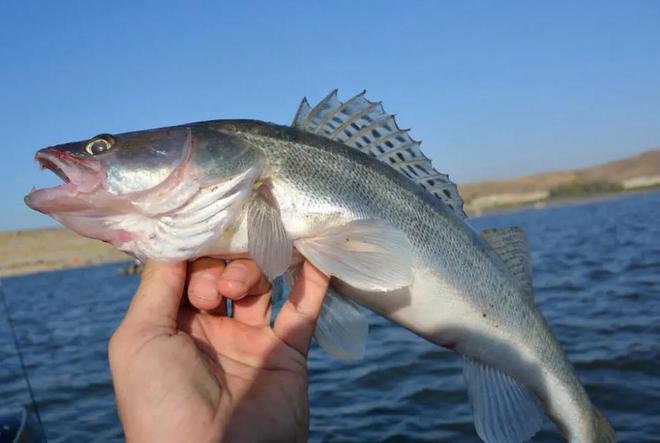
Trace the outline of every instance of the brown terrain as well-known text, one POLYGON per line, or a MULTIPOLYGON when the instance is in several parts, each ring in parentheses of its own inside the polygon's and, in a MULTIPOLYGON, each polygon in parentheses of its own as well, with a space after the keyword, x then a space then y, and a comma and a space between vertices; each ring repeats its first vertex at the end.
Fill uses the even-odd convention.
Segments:
POLYGON ((578 187, 596 183, 601 184, 605 183, 615 185, 621 191, 640 189, 654 187, 660 185, 660 149, 655 149, 635 156, 613 161, 596 166, 573 170, 551 172, 504 180, 477 182, 459 186, 460 193, 464 199, 466 212, 471 215, 477 215, 492 210, 531 204, 542 205, 553 198, 552 191, 562 187, 578 187))
POLYGON ((66 229, 45 229, 41 230, 25 230, 9 232, 0 232, 0 277, 7 276, 33 273, 128 260, 129 257, 103 242, 82 237, 66 229))
MULTIPOLYGON (((488 211, 525 205, 540 205, 552 200, 552 191, 561 186, 572 186, 593 183, 613 183, 617 185, 617 192, 651 187, 660 185, 660 148, 632 157, 582 169, 545 173, 507 180, 480 182, 461 186, 460 191, 466 203, 466 211, 473 216, 488 211)), ((129 260, 130 258, 102 242, 81 237, 66 229, 45 229, 43 230, 25 230, 9 232, 0 232, 0 277, 40 272, 129 260)))

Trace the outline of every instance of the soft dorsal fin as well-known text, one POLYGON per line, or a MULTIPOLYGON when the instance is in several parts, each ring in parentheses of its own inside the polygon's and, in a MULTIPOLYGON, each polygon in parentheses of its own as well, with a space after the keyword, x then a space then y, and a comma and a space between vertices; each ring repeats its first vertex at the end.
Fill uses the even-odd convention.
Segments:
POLYGON ((388 164, 393 168, 441 200, 461 218, 466 218, 463 208, 463 201, 458 192, 456 184, 450 181, 447 175, 436 171, 429 160, 420 149, 421 142, 413 140, 407 131, 399 128, 393 115, 387 114, 380 102, 371 102, 365 96, 365 91, 342 103, 337 97, 336 89, 312 108, 305 97, 302 101, 291 125, 296 128, 332 139, 371 155, 388 164))
POLYGON ((532 269, 528 241, 524 231, 518 227, 510 227, 506 228, 498 228, 485 230, 481 232, 482 237, 495 251, 502 259, 512 272, 518 279, 524 290, 531 296, 532 294, 532 269))

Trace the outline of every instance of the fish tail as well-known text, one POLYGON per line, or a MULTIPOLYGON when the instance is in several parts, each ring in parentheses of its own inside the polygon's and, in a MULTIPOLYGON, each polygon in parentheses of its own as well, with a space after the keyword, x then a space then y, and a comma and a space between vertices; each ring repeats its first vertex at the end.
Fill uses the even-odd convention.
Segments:
POLYGON ((617 443, 617 438, 615 432, 607 420, 601 412, 595 407, 593 407, 594 415, 595 443, 617 443))

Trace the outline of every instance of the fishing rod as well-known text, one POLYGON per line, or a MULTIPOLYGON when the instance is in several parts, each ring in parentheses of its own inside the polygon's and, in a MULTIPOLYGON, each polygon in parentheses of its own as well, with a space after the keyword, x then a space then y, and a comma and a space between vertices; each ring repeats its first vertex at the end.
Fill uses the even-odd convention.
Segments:
POLYGON ((3 287, 2 280, 0 280, 0 297, 8 322, 16 351, 22 371, 23 376, 27 386, 33 409, 34 409, 41 431, 44 441, 47 443, 47 438, 46 434, 34 394, 28 375, 19 343, 15 329, 14 323, 10 313, 7 301, 3 287))

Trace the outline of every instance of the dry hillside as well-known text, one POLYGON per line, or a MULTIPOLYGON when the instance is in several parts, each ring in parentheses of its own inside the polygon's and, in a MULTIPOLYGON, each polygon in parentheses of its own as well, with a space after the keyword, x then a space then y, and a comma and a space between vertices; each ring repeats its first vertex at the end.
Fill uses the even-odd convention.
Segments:
POLYGON ((466 210, 474 214, 493 208, 542 201, 548 198, 550 191, 562 185, 604 182, 619 184, 626 189, 640 188, 660 184, 660 149, 656 149, 635 156, 613 161, 596 166, 574 170, 543 173, 524 177, 504 180, 478 182, 460 186, 460 192, 466 203, 466 210))
POLYGON ((51 270, 128 260, 127 256, 108 245, 99 241, 82 237, 66 229, 46 229, 42 230, 28 230, 8 232, 0 232, 0 277, 4 276, 33 273, 51 270))

